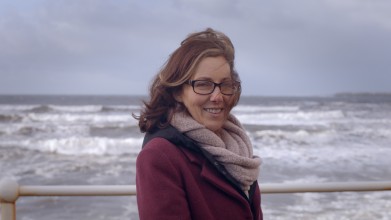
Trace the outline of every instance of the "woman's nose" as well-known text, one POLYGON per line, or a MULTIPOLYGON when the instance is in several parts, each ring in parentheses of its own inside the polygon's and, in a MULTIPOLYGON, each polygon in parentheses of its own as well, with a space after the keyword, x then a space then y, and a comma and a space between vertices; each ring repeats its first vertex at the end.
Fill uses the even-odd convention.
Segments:
POLYGON ((214 90, 211 94, 210 100, 213 101, 222 101, 223 99, 223 94, 222 94, 219 86, 216 86, 214 90))

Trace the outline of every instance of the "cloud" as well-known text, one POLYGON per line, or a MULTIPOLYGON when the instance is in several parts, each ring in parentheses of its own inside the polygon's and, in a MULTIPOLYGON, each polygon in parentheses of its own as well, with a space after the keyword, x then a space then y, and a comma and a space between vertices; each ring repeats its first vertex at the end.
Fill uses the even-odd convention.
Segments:
POLYGON ((224 32, 233 40, 237 53, 236 65, 244 84, 244 94, 263 95, 306 95, 329 94, 345 91, 390 91, 390 87, 383 82, 391 80, 390 72, 391 68, 387 59, 391 54, 391 45, 389 41, 391 33, 391 3, 387 1, 344 1, 330 0, 312 1, 308 0, 244 1, 229 0, 195 1, 174 0, 165 2, 153 1, 113 1, 39 0, 26 2, 18 1, 0 2, 0 72, 1 76, 0 93, 32 93, 145 94, 150 80, 169 56, 189 33, 211 27, 224 32))

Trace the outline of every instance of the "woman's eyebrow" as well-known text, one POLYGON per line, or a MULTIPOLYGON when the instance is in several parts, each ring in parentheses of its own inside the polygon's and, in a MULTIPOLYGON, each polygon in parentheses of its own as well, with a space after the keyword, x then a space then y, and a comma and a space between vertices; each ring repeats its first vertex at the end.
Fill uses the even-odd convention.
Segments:
POLYGON ((207 80, 211 81, 213 80, 209 77, 199 77, 194 80, 207 80))
MULTIPOLYGON (((206 77, 201 77, 203 76, 200 77, 193 80, 204 80, 213 81, 212 78, 208 77, 204 76, 206 77)), ((231 80, 231 78, 229 77, 225 77, 220 80, 222 81, 231 80)))

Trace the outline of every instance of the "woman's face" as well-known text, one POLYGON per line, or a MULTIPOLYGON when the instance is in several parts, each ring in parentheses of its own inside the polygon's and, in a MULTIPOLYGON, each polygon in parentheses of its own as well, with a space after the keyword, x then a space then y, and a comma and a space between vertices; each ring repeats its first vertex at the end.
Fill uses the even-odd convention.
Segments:
MULTIPOLYGON (((194 92, 191 85, 185 84, 180 95, 176 99, 183 103, 192 117, 199 123, 203 125, 207 128, 216 133, 218 133, 226 120, 231 108, 233 96, 223 95, 220 91, 220 89, 217 85, 215 89, 210 95, 201 95, 194 92)), ((230 67, 225 58, 221 56, 217 57, 209 57, 203 58, 196 69, 195 73, 191 79, 192 80, 208 80, 215 83, 219 83, 231 80, 231 72, 230 67)))

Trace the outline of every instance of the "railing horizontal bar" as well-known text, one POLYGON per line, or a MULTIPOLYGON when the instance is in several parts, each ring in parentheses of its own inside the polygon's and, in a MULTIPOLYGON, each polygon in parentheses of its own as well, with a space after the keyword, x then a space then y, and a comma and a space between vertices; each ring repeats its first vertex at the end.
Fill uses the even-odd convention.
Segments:
MULTIPOLYGON (((121 196, 136 195, 136 185, 68 185, 34 186, 22 185, 21 187, 15 180, 7 180, 0 182, 0 195, 1 215, 1 219, 8 220, 16 220, 16 215, 15 203, 19 196, 121 196)), ((317 183, 288 183, 268 184, 264 183, 260 184, 261 194, 277 193, 297 193, 320 192, 335 192, 358 191, 383 191, 387 190, 391 191, 391 181, 385 182, 381 182, 339 182, 317 183)))
POLYGON ((75 185, 59 186, 19 186, 19 195, 22 196, 121 196, 136 195, 136 185, 95 185, 91 186, 81 185, 75 185))
POLYGON ((317 192, 337 192, 360 191, 382 191, 391 190, 391 182, 382 182, 339 182, 317 183, 298 183, 264 184, 260 184, 261 193, 263 194, 268 193, 266 194, 273 193, 294 193, 317 192))
MULTIPOLYGON (((260 184, 261 194, 281 193, 294 193, 317 192, 333 192, 356 191, 380 191, 391 190, 391 182, 331 182, 327 183, 289 183, 267 184, 260 184)), ((19 196, 119 196, 136 195, 136 185, 96 185, 88 186, 84 185, 52 186, 22 186, 19 187, 19 196)))

